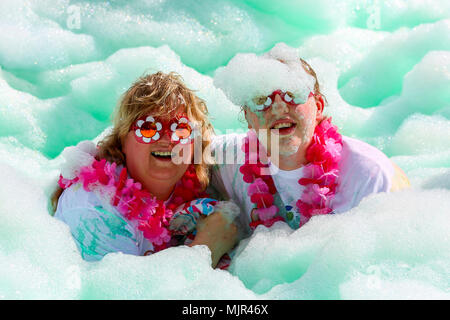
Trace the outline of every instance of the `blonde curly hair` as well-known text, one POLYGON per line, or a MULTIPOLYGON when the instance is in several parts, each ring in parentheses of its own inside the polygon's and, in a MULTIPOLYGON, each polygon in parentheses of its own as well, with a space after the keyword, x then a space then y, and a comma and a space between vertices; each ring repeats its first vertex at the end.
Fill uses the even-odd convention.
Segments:
MULTIPOLYGON (((213 162, 209 153, 203 151, 208 150, 214 130, 208 118, 208 110, 205 102, 194 94, 194 91, 188 88, 184 83, 180 75, 173 72, 166 74, 162 72, 158 72, 153 74, 143 76, 136 80, 127 91, 123 94, 115 111, 113 118, 113 126, 111 132, 98 143, 98 149, 97 158, 102 159, 122 165, 126 164, 126 157, 123 151, 123 142, 133 123, 141 117, 150 114, 157 117, 169 115, 182 105, 187 109, 185 111, 191 122, 194 122, 197 128, 201 128, 202 150, 202 161, 194 164, 198 178, 203 190, 209 185, 209 166, 213 162)), ((54 211, 56 211, 57 202, 62 192, 62 188, 58 188, 52 196, 51 201, 54 211)))

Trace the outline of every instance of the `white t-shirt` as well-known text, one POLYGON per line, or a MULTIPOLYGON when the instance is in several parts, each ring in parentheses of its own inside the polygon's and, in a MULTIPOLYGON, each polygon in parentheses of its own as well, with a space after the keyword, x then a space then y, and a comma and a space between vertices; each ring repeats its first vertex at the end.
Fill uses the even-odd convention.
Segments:
MULTIPOLYGON (((394 168, 390 160, 381 151, 366 143, 355 139, 343 136, 343 147, 339 167, 340 171, 337 190, 334 198, 331 203, 332 213, 343 213, 358 205, 362 199, 372 193, 385 192, 390 190, 394 173, 394 168)), ((251 212, 255 207, 247 193, 248 183, 243 182, 243 176, 239 170, 244 158, 241 149, 242 141, 246 134, 230 134, 215 137, 212 143, 212 148, 219 163, 213 168, 210 192, 225 193, 240 206, 241 211, 240 224, 246 227, 245 233, 250 233, 249 224, 251 220, 251 212), (232 159, 235 163, 223 163, 226 158, 232 159), (235 151, 234 157, 230 155, 231 150, 235 151)), ((284 206, 286 212, 284 217, 287 223, 293 228, 298 227, 300 221, 304 224, 306 220, 297 209, 296 202, 301 196, 305 187, 299 184, 298 180, 303 177, 303 167, 289 171, 279 169, 270 164, 270 170, 274 173, 272 176, 278 192, 280 202, 275 202, 279 207, 284 206)))

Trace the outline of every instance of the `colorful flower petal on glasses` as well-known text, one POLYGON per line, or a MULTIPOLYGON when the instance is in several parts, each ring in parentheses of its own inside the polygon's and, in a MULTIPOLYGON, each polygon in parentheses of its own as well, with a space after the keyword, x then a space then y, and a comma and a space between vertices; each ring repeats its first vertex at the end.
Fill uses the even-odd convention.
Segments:
POLYGON ((284 100, 287 102, 291 102, 292 101, 292 97, 291 97, 287 94, 284 95, 284 100))
POLYGON ((265 105, 255 105, 256 109, 256 110, 261 111, 265 109, 265 105))
POLYGON ((160 137, 159 133, 158 132, 156 133, 155 134, 151 139, 155 140, 155 141, 159 139, 160 137))
POLYGON ((151 140, 151 138, 143 137, 143 141, 146 143, 149 143, 151 140))
POLYGON ((162 125, 159 121, 158 123, 157 121, 156 126, 157 131, 160 131, 162 129, 162 125))
POLYGON ((175 141, 179 141, 180 139, 176 133, 174 132, 172 135, 172 140, 175 141))
POLYGON ((141 133, 140 129, 137 129, 136 128, 135 133, 137 137, 142 137, 142 133, 141 133))
POLYGON ((146 121, 140 120, 137 121, 137 126, 140 128, 145 122, 146 121))
POLYGON ((187 144, 189 142, 189 138, 184 138, 186 139, 181 139, 180 142, 182 144, 187 144))
POLYGON ((188 119, 183 117, 181 118, 180 118, 178 122, 181 123, 189 123, 188 119))
POLYGON ((178 126, 178 123, 172 123, 170 127, 171 131, 175 132, 178 126))
POLYGON ((266 106, 270 106, 272 103, 272 99, 269 97, 267 97, 267 99, 264 104, 266 106))
POLYGON ((149 122, 154 122, 155 121, 153 117, 151 116, 147 116, 146 121, 149 122))

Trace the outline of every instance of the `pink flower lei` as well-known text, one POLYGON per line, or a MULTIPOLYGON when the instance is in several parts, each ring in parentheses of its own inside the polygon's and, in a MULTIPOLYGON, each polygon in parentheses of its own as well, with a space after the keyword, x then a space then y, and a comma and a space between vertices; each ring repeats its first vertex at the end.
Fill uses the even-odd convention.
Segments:
MULTIPOLYGON (((338 132, 336 126, 331 123, 331 118, 323 120, 315 129, 311 143, 306 152, 306 159, 308 163, 304 169, 305 176, 298 181, 299 184, 305 186, 305 190, 296 203, 300 213, 308 219, 313 216, 332 212, 331 202, 334 197, 338 183, 339 172, 338 165, 341 158, 342 144, 342 137, 338 132)), ((274 203, 274 196, 277 191, 271 175, 263 175, 262 170, 270 166, 266 163, 262 163, 260 157, 262 147, 258 144, 256 133, 250 130, 245 139, 242 147, 245 154, 245 162, 240 168, 244 182, 250 183, 247 192, 255 206, 254 212, 259 219, 249 224, 253 228, 260 224, 269 227, 277 221, 283 221, 282 217, 276 215, 280 209, 274 203), (250 150, 252 145, 257 146, 256 150, 250 150)))
POLYGON ((109 200, 110 204, 116 208, 123 216, 129 220, 137 221, 138 229, 143 232, 143 236, 149 240, 153 245, 156 252, 168 247, 173 232, 169 229, 169 223, 174 211, 179 205, 205 195, 204 193, 200 192, 200 185, 193 165, 190 166, 175 188, 172 199, 166 207, 163 201, 158 200, 147 191, 142 188, 141 184, 128 177, 126 168, 124 166, 118 177, 116 173, 116 163, 109 163, 104 159, 98 160, 94 160, 91 165, 85 166, 80 168, 78 176, 73 179, 65 179, 61 174, 58 183, 61 188, 65 189, 76 183, 81 183, 84 189, 89 192, 94 191, 98 192, 109 200))

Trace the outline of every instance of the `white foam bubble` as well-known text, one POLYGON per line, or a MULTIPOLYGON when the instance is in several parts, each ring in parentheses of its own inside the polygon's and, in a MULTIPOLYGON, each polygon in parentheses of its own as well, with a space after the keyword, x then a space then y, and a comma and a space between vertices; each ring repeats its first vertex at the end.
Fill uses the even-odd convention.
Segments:
POLYGON ((67 179, 74 179, 79 173, 79 168, 89 165, 94 161, 96 153, 96 148, 95 144, 89 141, 81 141, 77 146, 73 147, 68 147, 64 149, 61 155, 65 161, 63 166, 61 166, 61 175, 67 179))
POLYGON ((450 146, 450 121, 440 116, 428 116, 419 114, 415 114, 407 118, 392 139, 388 149, 388 152, 393 155, 407 155, 430 154, 435 154, 448 151, 448 146, 450 146))
POLYGON ((0 64, 7 65, 11 68, 16 68, 40 70, 48 68, 56 68, 66 66, 72 63, 77 63, 95 59, 99 57, 99 52, 92 36, 83 34, 76 34, 70 30, 66 30, 60 27, 56 22, 39 16, 30 8, 30 4, 25 1, 14 1, 7 0, 1 1, 0 8, 1 15, 0 26, 2 31, 0 34, 0 64))
POLYGON ((427 298, 428 293, 432 293, 434 297, 448 297, 447 289, 449 284, 446 274, 450 269, 448 248, 450 239, 448 236, 450 199, 448 190, 410 190, 397 193, 373 195, 363 200, 360 205, 346 214, 315 217, 299 230, 293 231, 279 223, 269 230, 263 227, 259 227, 249 241, 240 245, 240 253, 234 261, 231 269, 232 273, 241 278, 248 287, 260 293, 266 298, 279 299, 368 298, 372 297, 401 298, 427 298), (410 294, 405 293, 413 287, 428 289, 410 294), (395 286, 397 293, 387 293, 395 286))
POLYGON ((308 95, 314 88, 314 78, 304 70, 298 56, 294 49, 290 48, 283 44, 279 44, 266 54, 259 56, 255 54, 238 54, 229 62, 227 66, 217 70, 214 79, 215 86, 221 89, 234 104, 241 106, 248 104, 254 97, 270 95, 274 91, 278 89, 291 92, 305 101, 308 95), (280 59, 286 62, 284 63, 278 60, 280 59))

